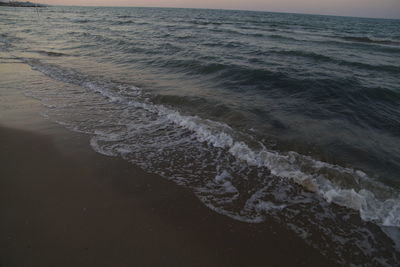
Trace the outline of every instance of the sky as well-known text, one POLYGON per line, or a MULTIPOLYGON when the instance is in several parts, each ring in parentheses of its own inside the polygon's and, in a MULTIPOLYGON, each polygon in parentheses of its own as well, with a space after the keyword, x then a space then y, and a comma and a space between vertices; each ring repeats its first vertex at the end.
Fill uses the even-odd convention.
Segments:
POLYGON ((347 16, 372 17, 389 18, 400 18, 400 0, 117 0, 113 1, 107 0, 36 0, 31 2, 36 2, 54 5, 69 5, 92 6, 113 6, 168 7, 197 8, 233 9, 282 12, 319 14, 347 16))

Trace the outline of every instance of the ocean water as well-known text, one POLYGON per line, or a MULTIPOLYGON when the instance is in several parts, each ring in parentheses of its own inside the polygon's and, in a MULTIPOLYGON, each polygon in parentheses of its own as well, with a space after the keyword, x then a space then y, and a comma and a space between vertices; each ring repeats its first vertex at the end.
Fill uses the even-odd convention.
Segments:
POLYGON ((243 11, 185 9, 139 8, 50 7, 41 9, 0 8, 0 62, 26 64, 44 76, 20 91, 43 102, 42 115, 72 130, 89 134, 93 150, 106 155, 120 157, 189 189, 210 209, 234 219, 250 223, 280 222, 322 253, 340 264, 395 266, 400 260, 400 20, 391 20, 243 11))

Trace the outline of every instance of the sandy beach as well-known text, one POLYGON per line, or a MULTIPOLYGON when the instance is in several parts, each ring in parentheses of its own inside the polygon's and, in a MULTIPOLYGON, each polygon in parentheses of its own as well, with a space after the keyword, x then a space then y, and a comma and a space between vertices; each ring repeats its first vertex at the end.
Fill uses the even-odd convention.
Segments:
POLYGON ((0 90, 1 94, 0 111, 0 215, 0 267, 27 266, 328 266, 335 265, 292 233, 275 223, 269 222, 258 224, 243 223, 218 214, 207 208, 188 190, 158 176, 146 173, 139 168, 120 159, 97 154, 89 147, 89 136, 71 132, 52 122, 45 120, 39 115, 41 108, 40 103, 23 95, 16 87, 24 87, 24 77, 38 75, 26 65, 8 62, 0 64, 0 90))

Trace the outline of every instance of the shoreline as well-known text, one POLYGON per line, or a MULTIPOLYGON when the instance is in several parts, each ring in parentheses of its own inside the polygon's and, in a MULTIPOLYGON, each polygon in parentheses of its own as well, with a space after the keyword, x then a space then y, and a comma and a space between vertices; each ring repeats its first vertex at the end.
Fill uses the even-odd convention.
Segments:
MULTIPOLYGON (((40 104, 36 100, 25 97, 21 92, 3 82, 0 109, 0 159, 2 163, 0 170, 0 210, 2 217, 0 224, 0 266, 184 266, 258 266, 262 265, 281 266, 332 266, 336 265, 308 245, 299 237, 279 224, 272 222, 253 224, 239 222, 214 212, 201 203, 190 191, 156 175, 149 174, 122 159, 103 156, 92 150, 89 144, 89 136, 71 132, 56 124, 40 117, 40 104)), ((23 87, 24 76, 34 72, 24 64, 0 64, 0 72, 8 79, 16 81, 23 87)))

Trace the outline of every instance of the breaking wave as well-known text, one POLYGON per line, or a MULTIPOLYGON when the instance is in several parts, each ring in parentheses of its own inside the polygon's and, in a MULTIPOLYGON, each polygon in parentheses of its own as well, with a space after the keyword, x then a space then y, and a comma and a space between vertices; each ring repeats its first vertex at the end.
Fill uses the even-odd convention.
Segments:
POLYGON ((354 42, 368 43, 375 44, 381 44, 396 45, 400 45, 400 42, 398 41, 391 40, 385 39, 375 39, 364 36, 346 36, 341 38, 344 40, 354 42))

